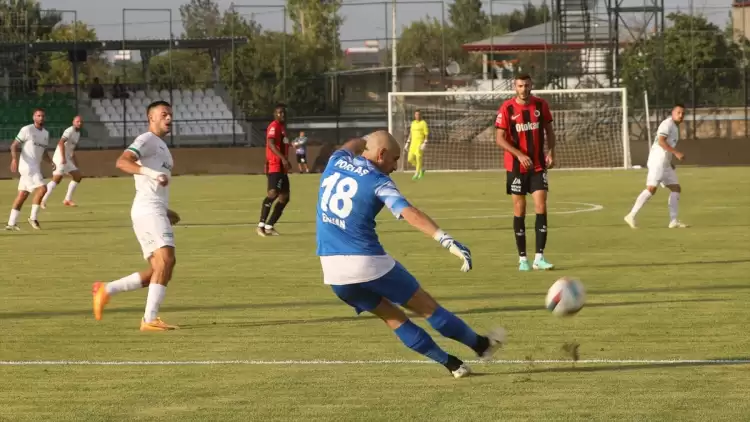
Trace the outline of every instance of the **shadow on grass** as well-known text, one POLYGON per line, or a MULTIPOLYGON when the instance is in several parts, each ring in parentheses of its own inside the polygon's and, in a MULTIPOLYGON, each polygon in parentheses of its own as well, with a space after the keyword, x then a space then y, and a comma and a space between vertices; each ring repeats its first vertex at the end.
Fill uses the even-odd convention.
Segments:
MULTIPOLYGON (((573 365, 564 367, 542 368, 536 368, 532 367, 524 370, 502 372, 502 374, 511 375, 558 373, 589 373, 594 372, 627 371, 649 369, 680 368, 687 367, 726 366, 749 365, 747 362, 750 358, 746 357, 741 357, 737 358, 726 358, 708 359, 696 362, 665 362, 622 364, 584 364, 588 366, 573 365)), ((534 364, 535 367, 541 364, 534 364)))
MULTIPOLYGON (((269 326, 298 325, 310 324, 350 322, 365 320, 377 320, 378 318, 370 314, 363 314, 359 316, 306 319, 274 320, 265 320, 256 322, 238 323, 217 323, 186 325, 180 325, 181 329, 207 328, 219 325, 230 328, 264 327, 269 326)), ((536 306, 508 306, 502 307, 479 308, 453 312, 457 315, 465 315, 484 314, 504 312, 514 312, 545 311, 544 307, 536 306)), ((602 308, 672 303, 680 303, 722 301, 718 299, 689 299, 687 300, 653 301, 641 301, 593 304, 587 304, 586 308, 602 308)), ((410 318, 422 318, 417 315, 413 314, 408 314, 410 318)))
MULTIPOLYGON (((213 311, 288 308, 323 307, 328 306, 347 306, 337 300, 327 300, 300 302, 266 303, 232 303, 208 306, 200 305, 178 306, 164 306, 163 311, 170 312, 213 311)), ((750 285, 720 285, 716 286, 704 286, 618 290, 600 291, 594 290, 586 293, 591 297, 598 295, 618 294, 669 293, 697 291, 712 291, 750 289, 750 285)), ((75 316, 85 316, 92 315, 91 308, 86 309, 38 311, 0 312, 0 320, 7 319, 18 319, 75 316)), ((497 293, 453 296, 439 299, 440 302, 447 303, 464 300, 481 300, 530 297, 542 297, 537 293, 527 293, 497 293)), ((634 306, 646 304, 703 302, 712 301, 724 301, 720 299, 703 299, 693 299, 658 301, 639 301, 604 303, 587 303, 586 308, 628 306, 634 306)), ((476 308, 471 310, 455 313, 476 314, 498 312, 515 312, 544 310, 542 306, 506 306, 502 307, 476 308)), ((116 314, 136 312, 141 312, 143 307, 126 307, 120 308, 111 306, 105 310, 106 314, 116 314)))

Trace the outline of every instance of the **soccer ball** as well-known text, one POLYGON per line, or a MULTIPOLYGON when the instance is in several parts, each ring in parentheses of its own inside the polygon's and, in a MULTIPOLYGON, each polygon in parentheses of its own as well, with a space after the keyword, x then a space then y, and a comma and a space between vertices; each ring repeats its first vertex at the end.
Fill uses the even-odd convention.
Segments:
POLYGON ((575 314, 582 309, 585 303, 585 292, 583 284, 578 280, 567 277, 562 277, 555 282, 549 289, 546 298, 545 304, 547 309, 557 316, 569 316, 575 314))

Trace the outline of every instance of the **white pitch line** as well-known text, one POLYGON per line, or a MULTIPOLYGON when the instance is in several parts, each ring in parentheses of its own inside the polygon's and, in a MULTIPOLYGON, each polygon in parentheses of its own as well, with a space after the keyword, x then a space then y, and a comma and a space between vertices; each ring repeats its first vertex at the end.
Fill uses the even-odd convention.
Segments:
MULTIPOLYGON (((220 365, 254 365, 277 366, 312 365, 372 365, 395 364, 434 364, 435 362, 423 360, 399 360, 394 360, 199 360, 177 361, 105 361, 71 360, 19 361, 0 361, 0 366, 197 366, 220 365)), ((568 360, 495 360, 489 361, 473 360, 465 362, 473 364, 498 365, 591 364, 615 364, 686 365, 725 365, 750 364, 750 359, 716 359, 680 360, 612 359, 585 359, 576 361, 568 360)))

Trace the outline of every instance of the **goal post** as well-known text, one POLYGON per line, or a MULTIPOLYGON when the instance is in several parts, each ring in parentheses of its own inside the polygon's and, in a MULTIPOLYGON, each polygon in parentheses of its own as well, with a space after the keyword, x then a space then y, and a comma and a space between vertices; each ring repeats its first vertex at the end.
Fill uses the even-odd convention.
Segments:
MULTIPOLYGON (((502 102, 515 96, 514 91, 448 91, 444 92, 391 92, 388 96, 388 129, 403 147, 407 139, 414 112, 419 110, 429 129, 428 144, 424 153, 424 168, 429 171, 452 171, 497 170, 502 169, 502 150, 496 145, 494 124, 498 108, 502 102)), ((627 92, 626 88, 591 88, 593 89, 535 90, 531 94, 547 100, 554 120, 553 126, 556 137, 556 169, 600 169, 631 168, 627 92)), ((407 154, 403 154, 399 169, 408 170, 414 168, 407 161, 407 154)))

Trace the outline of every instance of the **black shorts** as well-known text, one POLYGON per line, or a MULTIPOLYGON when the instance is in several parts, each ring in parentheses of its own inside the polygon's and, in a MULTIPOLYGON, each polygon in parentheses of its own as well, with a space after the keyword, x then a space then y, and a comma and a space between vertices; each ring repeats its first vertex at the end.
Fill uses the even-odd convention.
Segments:
POLYGON ((278 172, 267 174, 267 178, 268 182, 267 188, 270 192, 270 190, 275 190, 279 193, 290 193, 290 182, 287 174, 278 172))
POLYGON ((296 154, 297 163, 302 164, 307 162, 306 154, 296 154))
POLYGON ((507 184, 506 190, 508 195, 525 195, 540 190, 548 191, 548 186, 547 171, 545 170, 541 172, 533 172, 521 173, 507 172, 507 184))

